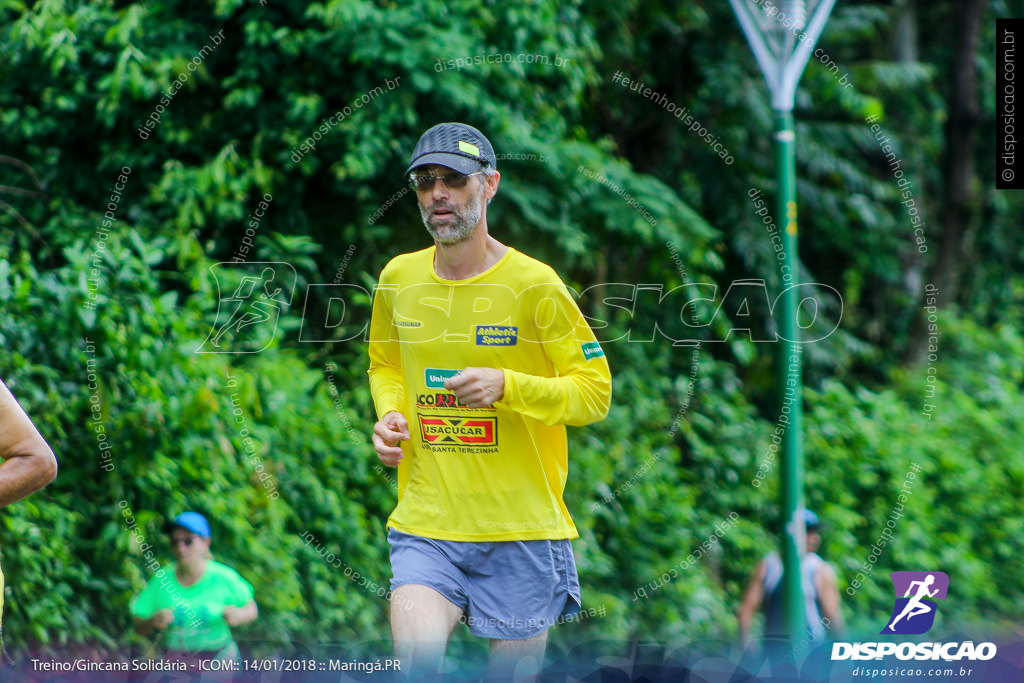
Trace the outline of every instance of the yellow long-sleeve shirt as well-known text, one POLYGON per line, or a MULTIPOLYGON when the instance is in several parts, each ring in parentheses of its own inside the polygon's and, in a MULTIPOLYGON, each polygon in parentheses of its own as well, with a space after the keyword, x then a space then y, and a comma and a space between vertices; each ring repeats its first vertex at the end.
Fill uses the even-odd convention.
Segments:
POLYGON ((394 258, 382 271, 374 299, 370 333, 370 384, 378 418, 394 410, 407 417, 411 440, 402 443, 403 458, 398 470, 398 503, 387 525, 405 533, 452 541, 500 541, 575 538, 578 534, 562 498, 569 467, 565 425, 584 425, 604 418, 611 402, 611 376, 605 355, 564 284, 550 267, 511 248, 493 267, 470 279, 455 281, 441 279, 433 269, 435 247, 394 258), (467 367, 490 367, 504 370, 504 397, 489 408, 473 409, 459 404, 453 393, 443 388, 444 380, 467 367))

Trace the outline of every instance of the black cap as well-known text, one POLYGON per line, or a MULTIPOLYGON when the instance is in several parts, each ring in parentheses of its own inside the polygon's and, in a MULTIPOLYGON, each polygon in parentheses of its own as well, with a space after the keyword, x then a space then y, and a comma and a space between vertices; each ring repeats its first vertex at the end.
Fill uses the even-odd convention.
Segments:
POLYGON ((491 144, 481 132, 472 126, 460 123, 449 122, 435 125, 424 133, 419 140, 411 156, 406 176, 416 167, 428 164, 440 164, 465 174, 474 173, 484 167, 496 168, 496 158, 491 144))

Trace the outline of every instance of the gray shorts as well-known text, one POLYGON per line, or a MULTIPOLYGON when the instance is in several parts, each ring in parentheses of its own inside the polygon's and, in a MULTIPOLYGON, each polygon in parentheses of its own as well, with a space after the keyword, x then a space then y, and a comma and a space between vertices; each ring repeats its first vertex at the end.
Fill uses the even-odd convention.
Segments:
POLYGON ((494 542, 469 542, 447 541, 406 534, 389 528, 388 539, 391 546, 392 590, 407 584, 425 585, 437 591, 463 611, 465 622, 474 635, 491 639, 521 640, 540 635, 562 617, 569 617, 579 612, 581 604, 579 583, 571 543, 568 539, 494 542))

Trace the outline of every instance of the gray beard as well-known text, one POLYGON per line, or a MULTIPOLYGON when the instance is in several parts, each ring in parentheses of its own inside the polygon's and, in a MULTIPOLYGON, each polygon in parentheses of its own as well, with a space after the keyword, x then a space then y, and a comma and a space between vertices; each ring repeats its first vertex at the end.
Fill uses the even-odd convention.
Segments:
POLYGON ((435 241, 444 245, 455 245, 466 241, 471 237, 473 230, 480 221, 482 214, 482 199, 485 185, 481 183, 479 191, 466 202, 465 206, 460 209, 457 205, 436 204, 428 208, 419 206, 425 228, 435 241), (433 217, 433 209, 442 207, 452 210, 454 214, 454 219, 450 224, 443 226, 438 225, 433 217))

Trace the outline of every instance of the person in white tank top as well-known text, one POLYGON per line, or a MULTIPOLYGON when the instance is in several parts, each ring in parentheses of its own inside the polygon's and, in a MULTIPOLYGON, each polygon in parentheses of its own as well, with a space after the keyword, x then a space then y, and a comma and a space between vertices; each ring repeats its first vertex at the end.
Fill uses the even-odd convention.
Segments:
MULTIPOLYGON (((818 644, 825 640, 826 634, 833 638, 838 637, 845 629, 840 606, 836 574, 833 568, 816 553, 821 544, 820 521, 816 514, 808 510, 804 510, 806 533, 806 551, 801 562, 801 572, 805 607, 806 643, 812 645, 818 644)), ((764 635, 769 638, 777 638, 785 635, 782 611, 781 581, 783 572, 783 566, 778 552, 772 552, 761 561, 751 577, 744 594, 738 614, 740 637, 745 648, 750 642, 755 613, 762 607, 765 616, 764 635)))

